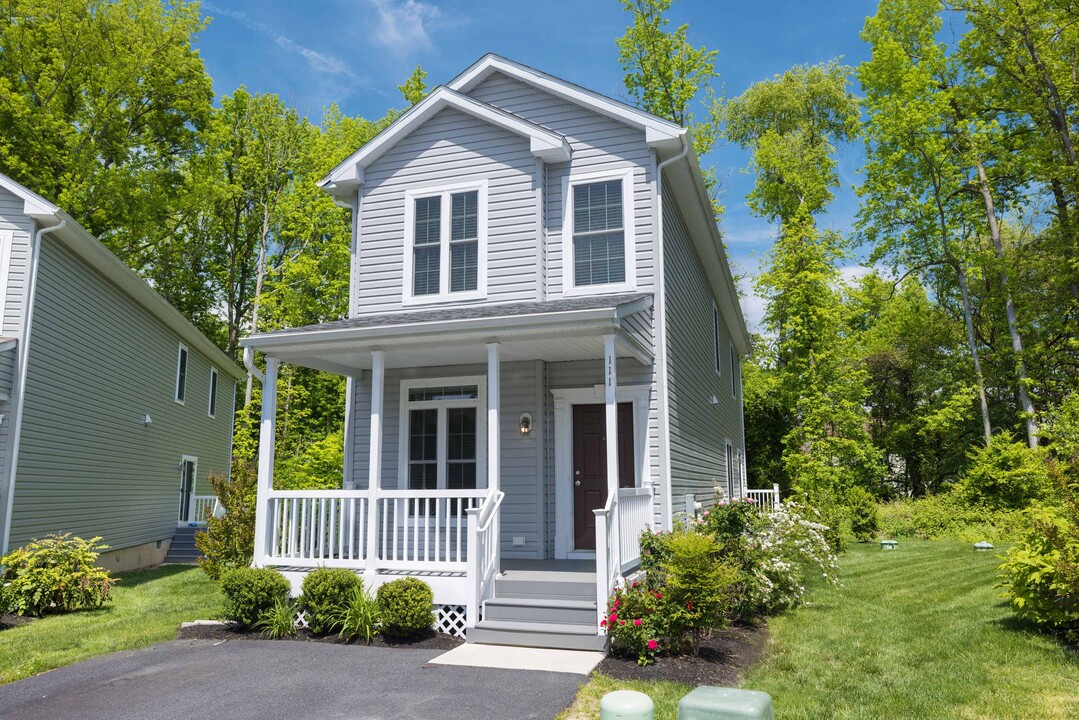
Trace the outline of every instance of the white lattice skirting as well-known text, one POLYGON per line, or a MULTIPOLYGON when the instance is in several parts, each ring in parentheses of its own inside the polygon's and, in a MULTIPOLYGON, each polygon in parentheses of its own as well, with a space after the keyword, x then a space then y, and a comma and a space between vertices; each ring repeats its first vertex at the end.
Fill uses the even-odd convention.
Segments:
POLYGON ((465 639, 466 631, 466 608, 462 605, 435 605, 435 626, 436 631, 465 639))

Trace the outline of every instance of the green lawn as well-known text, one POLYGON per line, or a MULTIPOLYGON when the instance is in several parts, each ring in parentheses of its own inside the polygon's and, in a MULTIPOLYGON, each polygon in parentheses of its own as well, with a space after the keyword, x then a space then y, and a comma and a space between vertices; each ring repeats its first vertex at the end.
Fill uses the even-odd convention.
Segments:
POLYGON ((0 631, 0 683, 10 682, 95 656, 119 650, 132 649, 175 638, 181 621, 217 617, 221 611, 221 596, 215 584, 198 568, 174 565, 123 575, 113 591, 113 600, 100 609, 44 617, 27 625, 0 631))
MULTIPOLYGON (((990 553, 976 553, 965 543, 902 541, 896 553, 881 552, 877 545, 854 545, 841 559, 841 587, 814 585, 809 606, 770 620, 767 655, 745 677, 742 686, 771 693, 780 720, 839 718, 981 719, 985 720, 1079 718, 1079 658, 1053 639, 1031 632, 1014 621, 995 584, 996 558, 990 553)), ((677 701, 689 688, 668 683, 630 684, 595 675, 564 718, 598 717, 598 700, 607 691, 627 687, 649 693, 657 703, 656 720, 675 720, 677 701)))

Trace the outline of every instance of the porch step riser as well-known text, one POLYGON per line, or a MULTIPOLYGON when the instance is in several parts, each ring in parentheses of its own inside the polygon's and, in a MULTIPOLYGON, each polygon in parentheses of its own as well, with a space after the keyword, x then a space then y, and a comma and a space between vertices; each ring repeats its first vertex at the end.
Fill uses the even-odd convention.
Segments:
POLYGON ((578 634, 562 634, 500 629, 489 629, 477 627, 469 631, 467 641, 473 643, 572 650, 582 650, 605 651, 607 640, 606 636, 578 634))
POLYGON ((579 625, 591 628, 597 621, 596 609, 592 608, 573 609, 569 608, 545 607, 539 604, 535 605, 503 605, 494 600, 486 603, 484 607, 484 620, 490 620, 535 623, 553 623, 567 625, 579 625))
POLYGON ((495 583, 495 597, 544 600, 542 599, 563 600, 583 600, 594 601, 596 593, 596 587, 594 582, 550 582, 526 580, 498 579, 495 583))

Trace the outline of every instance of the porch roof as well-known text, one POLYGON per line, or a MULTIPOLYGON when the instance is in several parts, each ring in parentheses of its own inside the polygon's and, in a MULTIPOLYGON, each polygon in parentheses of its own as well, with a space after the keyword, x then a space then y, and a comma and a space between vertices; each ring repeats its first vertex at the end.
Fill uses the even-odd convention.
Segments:
POLYGON ((336 321, 252 335, 241 340, 240 345, 274 356, 283 362, 348 375, 371 367, 371 351, 383 350, 388 367, 428 367, 486 362, 486 342, 500 342, 502 361, 536 360, 559 361, 603 358, 603 335, 614 334, 619 357, 634 357, 644 364, 652 360, 652 349, 622 327, 623 320, 652 307, 653 297, 648 293, 566 298, 548 301, 445 307, 387 313, 373 313, 336 321))

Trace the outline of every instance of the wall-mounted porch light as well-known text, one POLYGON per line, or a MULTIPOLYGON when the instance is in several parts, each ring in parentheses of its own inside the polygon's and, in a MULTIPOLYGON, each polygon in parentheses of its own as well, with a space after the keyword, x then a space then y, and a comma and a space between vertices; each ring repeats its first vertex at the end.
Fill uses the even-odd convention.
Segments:
POLYGON ((533 419, 530 413, 521 413, 519 427, 521 435, 528 435, 531 433, 533 426, 533 419))

